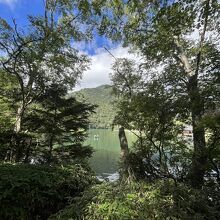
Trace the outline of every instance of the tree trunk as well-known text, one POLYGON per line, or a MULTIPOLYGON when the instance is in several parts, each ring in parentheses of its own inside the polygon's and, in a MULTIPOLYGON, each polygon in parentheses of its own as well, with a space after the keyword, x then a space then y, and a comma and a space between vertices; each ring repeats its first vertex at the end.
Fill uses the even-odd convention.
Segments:
POLYGON ((129 151, 128 144, 126 136, 124 129, 124 127, 120 127, 119 130, 119 137, 121 152, 121 158, 123 165, 123 167, 122 180, 126 180, 129 183, 135 179, 132 169, 129 162, 129 151))
POLYGON ((207 162, 205 137, 205 133, 204 128, 199 125, 201 121, 202 117, 204 113, 204 102, 200 94, 198 84, 198 78, 199 62, 197 65, 196 71, 192 68, 188 59, 182 47, 179 42, 179 40, 175 36, 174 43, 179 54, 179 59, 184 67, 185 73, 188 78, 188 94, 190 101, 193 132, 193 138, 194 152, 192 162, 191 170, 189 174, 190 181, 192 186, 196 188, 200 188, 202 186, 207 162))
POLYGON ((16 147, 16 153, 14 161, 17 163, 21 161, 23 156, 24 146, 25 144, 25 140, 21 140, 20 137, 18 137, 16 147))
POLYGON ((30 150, 32 145, 32 138, 30 138, 29 141, 28 145, 26 149, 24 163, 29 163, 30 150))
POLYGON ((189 177, 190 177, 191 185, 196 188, 200 188, 202 186, 207 164, 206 146, 205 137, 205 132, 204 128, 200 125, 201 120, 204 113, 204 104, 203 100, 200 95, 198 85, 197 75, 194 75, 189 78, 188 85, 188 93, 190 98, 191 106, 192 121, 193 133, 193 138, 194 152, 193 156, 192 165, 189 177))
POLYGON ((14 127, 14 135, 12 135, 12 148, 16 149, 15 150, 13 154, 12 156, 11 154, 11 161, 14 162, 19 162, 21 157, 22 157, 23 151, 23 147, 21 141, 22 141, 21 138, 20 134, 22 126, 22 122, 24 111, 24 107, 23 102, 20 107, 18 107, 17 111, 15 124, 14 127))
POLYGON ((21 130, 22 120, 24 112, 24 108, 23 104, 18 108, 16 116, 16 120, 14 128, 14 132, 17 133, 19 133, 21 130))
POLYGON ((53 146, 54 134, 52 134, 50 135, 49 144, 49 152, 48 163, 50 164, 52 160, 52 156, 53 146))
POLYGON ((121 156, 124 161, 128 156, 129 154, 128 144, 126 136, 124 129, 124 127, 120 127, 119 130, 119 138, 121 150, 121 156))

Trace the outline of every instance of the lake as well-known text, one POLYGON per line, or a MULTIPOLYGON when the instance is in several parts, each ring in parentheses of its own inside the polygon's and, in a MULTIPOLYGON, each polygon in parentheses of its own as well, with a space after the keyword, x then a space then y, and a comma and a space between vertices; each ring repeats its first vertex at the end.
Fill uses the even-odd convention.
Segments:
MULTIPOLYGON (((118 163, 120 155, 120 145, 118 135, 118 131, 116 130, 112 131, 111 129, 91 129, 90 128, 88 137, 84 144, 90 145, 94 148, 95 152, 94 151, 93 156, 90 160, 91 167, 93 168, 97 175, 101 175, 105 176, 117 172, 118 168, 118 163)), ((128 140, 129 148, 136 139, 136 136, 132 133, 128 131, 126 131, 126 135, 128 140)))

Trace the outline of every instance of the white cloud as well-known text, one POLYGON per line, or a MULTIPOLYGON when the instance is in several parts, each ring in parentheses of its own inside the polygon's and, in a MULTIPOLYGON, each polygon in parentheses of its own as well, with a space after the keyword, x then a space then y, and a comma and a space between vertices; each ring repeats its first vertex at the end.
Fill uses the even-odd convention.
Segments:
MULTIPOLYGON (((91 65, 89 70, 85 72, 82 79, 79 83, 80 84, 76 87, 76 91, 82 88, 87 88, 96 87, 100 85, 106 84, 110 84, 111 83, 109 75, 111 72, 111 67, 115 60, 104 48, 100 49, 101 48, 97 49, 95 55, 90 56, 91 60, 91 65)), ((136 55, 129 53, 127 48, 124 48, 120 46, 118 47, 109 51, 117 58, 127 58, 136 59, 137 57, 136 55)))
POLYGON ((17 0, 0 0, 0 3, 3 4, 8 5, 12 10, 15 6, 15 4, 19 1, 17 0))

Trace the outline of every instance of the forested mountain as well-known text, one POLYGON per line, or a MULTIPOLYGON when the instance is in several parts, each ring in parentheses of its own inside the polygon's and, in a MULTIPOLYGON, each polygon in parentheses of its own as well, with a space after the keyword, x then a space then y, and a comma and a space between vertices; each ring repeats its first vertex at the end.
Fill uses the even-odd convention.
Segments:
POLYGON ((95 113, 90 116, 91 123, 91 127, 98 128, 111 128, 112 126, 113 120, 116 114, 116 108, 115 104, 116 98, 112 93, 112 86, 108 85, 102 85, 95 88, 86 88, 81 90, 77 92, 72 93, 71 96, 75 96, 79 101, 84 101, 88 103, 92 103, 98 107, 95 109, 95 113))

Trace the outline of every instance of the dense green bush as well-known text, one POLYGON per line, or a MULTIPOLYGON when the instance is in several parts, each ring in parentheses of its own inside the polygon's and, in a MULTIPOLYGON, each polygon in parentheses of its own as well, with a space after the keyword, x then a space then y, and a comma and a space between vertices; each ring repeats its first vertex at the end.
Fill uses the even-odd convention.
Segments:
POLYGON ((137 220, 158 219, 164 220, 165 219, 195 219, 199 220, 206 219, 220 219, 219 200, 220 198, 219 191, 216 191, 212 188, 200 190, 194 190, 187 186, 182 184, 175 186, 174 182, 166 181, 159 181, 153 184, 141 183, 135 183, 128 185, 120 184, 103 184, 92 187, 92 189, 88 191, 80 198, 75 198, 72 204, 67 207, 62 211, 50 218, 50 220, 84 219, 95 220, 99 219, 102 220, 129 220, 133 219, 137 220))
POLYGON ((0 165, 0 220, 20 220, 18 219, 26 220, 39 219, 43 220, 49 218, 47 217, 63 208, 68 204, 70 197, 75 197, 93 183, 94 178, 91 174, 90 170, 87 170, 80 165, 76 165, 67 168, 30 165, 12 165, 8 164, 4 165, 0 165))

